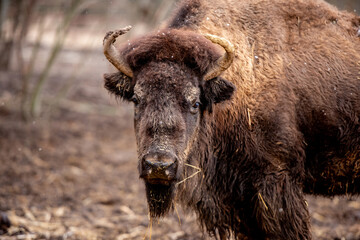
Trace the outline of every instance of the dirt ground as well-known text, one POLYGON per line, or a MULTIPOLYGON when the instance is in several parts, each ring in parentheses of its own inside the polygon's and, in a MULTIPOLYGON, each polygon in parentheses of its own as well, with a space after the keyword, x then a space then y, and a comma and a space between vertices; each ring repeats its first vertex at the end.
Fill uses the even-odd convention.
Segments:
MULTIPOLYGON (((0 239, 115 239, 119 240, 132 239, 152 239, 171 240, 188 240, 209 239, 201 233, 196 221, 196 217, 190 213, 186 214, 178 205, 179 217, 175 212, 158 222, 154 222, 151 229, 147 213, 146 199, 142 181, 138 179, 136 149, 132 123, 132 106, 117 101, 104 90, 103 85, 102 74, 113 70, 102 55, 100 41, 98 50, 87 53, 89 60, 67 97, 60 102, 58 108, 51 108, 47 101, 55 93, 64 72, 70 71, 74 65, 69 61, 74 55, 84 53, 73 51, 64 52, 58 62, 58 68, 54 70, 46 87, 44 98, 44 114, 38 119, 25 122, 21 120, 19 109, 20 80, 16 72, 0 72, 0 211, 7 214, 12 224, 8 231, 0 235, 0 239)), ((346 197, 330 199, 309 197, 308 202, 312 219, 312 231, 315 239, 324 240, 360 240, 360 199, 346 197)))

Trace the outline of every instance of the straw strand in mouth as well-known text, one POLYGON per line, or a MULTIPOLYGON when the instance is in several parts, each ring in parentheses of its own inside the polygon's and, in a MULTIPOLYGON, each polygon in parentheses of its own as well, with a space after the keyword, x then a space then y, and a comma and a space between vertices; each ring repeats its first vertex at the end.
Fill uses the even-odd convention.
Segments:
POLYGON ((198 174, 199 173, 203 171, 200 169, 200 168, 187 163, 185 163, 185 165, 193 168, 197 170, 199 171, 197 171, 188 177, 187 177, 179 182, 175 184, 178 185, 186 181, 191 178, 192 178, 198 174))

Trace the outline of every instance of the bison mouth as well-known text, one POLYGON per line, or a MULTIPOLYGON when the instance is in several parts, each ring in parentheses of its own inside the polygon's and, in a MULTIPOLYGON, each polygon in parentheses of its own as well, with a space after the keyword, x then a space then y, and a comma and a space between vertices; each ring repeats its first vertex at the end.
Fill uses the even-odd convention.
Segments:
POLYGON ((168 213, 172 206, 173 199, 175 186, 174 182, 166 181, 164 185, 165 180, 157 179, 153 179, 150 181, 145 181, 146 190, 147 198, 149 209, 150 217, 155 218, 161 217, 168 213))
POLYGON ((140 178, 143 178, 145 181, 146 182, 152 185, 162 185, 169 186, 173 183, 176 182, 175 173, 172 172, 166 175, 162 174, 157 173, 159 172, 153 171, 153 173, 151 174, 142 174, 141 173, 140 178))
POLYGON ((173 181, 169 179, 153 178, 150 178, 146 179, 147 182, 152 185, 162 185, 169 186, 171 185, 173 181))

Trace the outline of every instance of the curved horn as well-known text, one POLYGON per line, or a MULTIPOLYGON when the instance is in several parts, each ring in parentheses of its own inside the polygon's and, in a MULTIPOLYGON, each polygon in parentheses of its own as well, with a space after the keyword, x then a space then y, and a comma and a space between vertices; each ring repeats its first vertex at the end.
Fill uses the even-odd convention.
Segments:
POLYGON ((103 48, 104 54, 109 61, 110 62, 120 71, 126 75, 130 77, 133 77, 133 73, 129 66, 123 58, 119 54, 113 44, 116 40, 117 37, 126 33, 133 27, 129 26, 128 26, 124 28, 119 30, 113 31, 108 32, 104 38, 103 43, 103 48))
POLYGON ((233 44, 226 39, 221 37, 209 34, 204 34, 203 36, 208 39, 212 42, 219 45, 224 48, 225 52, 225 54, 217 60, 212 68, 208 70, 203 79, 206 81, 214 78, 218 76, 224 71, 228 68, 229 68, 234 58, 234 48, 233 44))

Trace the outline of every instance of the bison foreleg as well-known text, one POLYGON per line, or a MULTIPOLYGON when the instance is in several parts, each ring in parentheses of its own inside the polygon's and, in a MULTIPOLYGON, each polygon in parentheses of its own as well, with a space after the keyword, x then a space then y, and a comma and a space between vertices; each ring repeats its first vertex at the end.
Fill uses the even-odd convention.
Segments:
POLYGON ((294 240, 299 239, 311 239, 310 226, 310 218, 305 199, 300 186, 293 181, 286 172, 281 172, 268 175, 262 180, 257 189, 258 191, 255 197, 253 198, 255 206, 254 211, 254 216, 258 225, 257 227, 262 232, 266 239, 290 239, 294 240))
POLYGON ((7 233, 8 229, 11 225, 11 223, 9 219, 6 214, 7 213, 1 212, 0 213, 0 235, 5 234, 3 233, 7 233))

